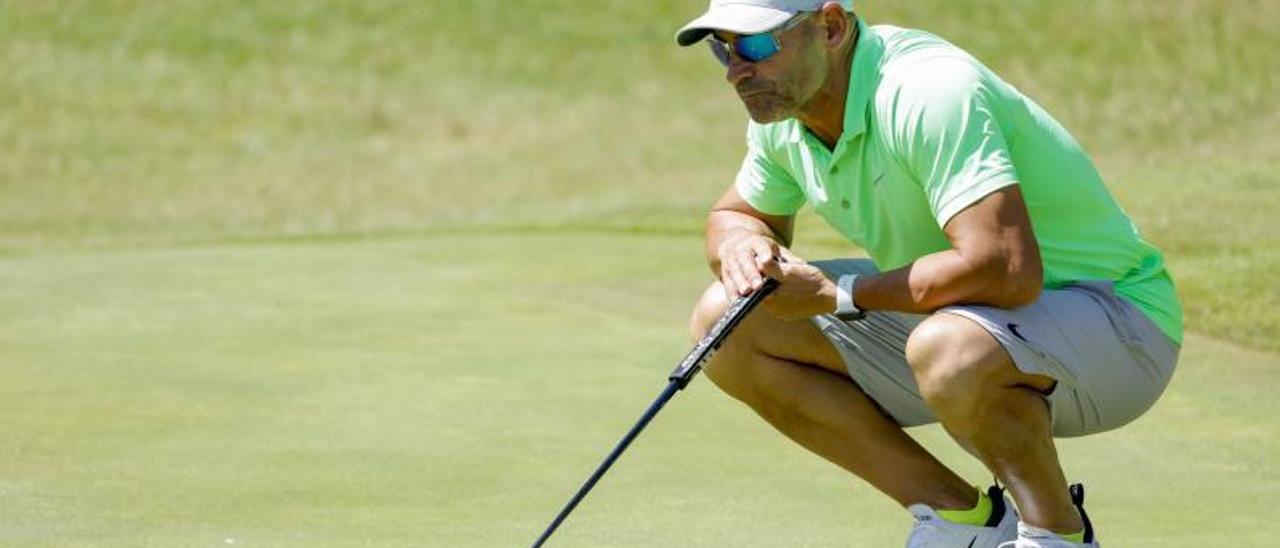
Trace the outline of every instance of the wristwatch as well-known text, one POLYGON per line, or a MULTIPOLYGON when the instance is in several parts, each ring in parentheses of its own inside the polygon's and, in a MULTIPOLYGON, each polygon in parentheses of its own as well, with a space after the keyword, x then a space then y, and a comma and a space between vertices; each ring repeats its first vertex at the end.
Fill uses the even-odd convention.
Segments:
POLYGON ((865 312, 858 308, 854 301, 854 288, 859 277, 857 274, 846 274, 841 276, 837 279, 836 290, 837 301, 836 306, 835 316, 840 319, 846 321, 859 320, 865 317, 865 312))

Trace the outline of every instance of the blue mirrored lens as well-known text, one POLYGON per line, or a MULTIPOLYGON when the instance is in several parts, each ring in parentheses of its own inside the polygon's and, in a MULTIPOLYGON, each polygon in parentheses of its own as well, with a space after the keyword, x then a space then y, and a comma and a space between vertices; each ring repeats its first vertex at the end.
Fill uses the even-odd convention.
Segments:
POLYGON ((757 62, 762 61, 772 56, 779 50, 773 36, 769 33, 763 33, 754 35, 744 36, 738 38, 735 45, 737 53, 745 60, 751 62, 757 62))

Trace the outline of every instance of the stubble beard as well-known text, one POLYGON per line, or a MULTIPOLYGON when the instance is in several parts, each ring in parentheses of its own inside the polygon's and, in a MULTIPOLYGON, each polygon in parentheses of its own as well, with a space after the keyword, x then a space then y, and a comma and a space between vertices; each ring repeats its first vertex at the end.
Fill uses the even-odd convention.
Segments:
POLYGON ((751 119, 757 123, 763 124, 775 122, 794 117, 798 109, 798 103, 793 94, 788 92, 783 86, 775 86, 775 89, 757 90, 750 90, 745 95, 740 92, 740 97, 751 119))
POLYGON ((746 82, 737 91, 752 120, 762 124, 776 122, 796 117, 807 100, 818 91, 813 82, 814 75, 803 72, 793 72, 788 79, 760 85, 746 82))

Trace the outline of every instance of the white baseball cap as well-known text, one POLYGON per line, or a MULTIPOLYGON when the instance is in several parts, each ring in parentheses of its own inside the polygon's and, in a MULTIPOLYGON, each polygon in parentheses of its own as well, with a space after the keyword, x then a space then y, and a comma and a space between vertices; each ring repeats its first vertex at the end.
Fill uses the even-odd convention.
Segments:
POLYGON ((757 34, 778 27, 796 14, 803 11, 816 11, 829 1, 838 1, 846 11, 852 11, 853 0, 711 0, 707 12, 685 25, 676 35, 677 42, 683 47, 696 43, 713 31, 719 30, 739 34, 757 34))

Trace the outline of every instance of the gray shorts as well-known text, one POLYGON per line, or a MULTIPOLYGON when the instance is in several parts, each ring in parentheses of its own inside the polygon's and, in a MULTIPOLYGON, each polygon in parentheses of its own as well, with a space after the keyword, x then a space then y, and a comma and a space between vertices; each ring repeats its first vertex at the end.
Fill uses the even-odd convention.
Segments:
MULTIPOLYGON (((1175 369, 1180 347, 1160 331, 1140 310, 1114 293, 1111 281, 1086 281, 1043 292, 1037 302, 1012 310, 984 306, 954 305, 936 311, 963 316, 980 324, 1005 348, 1020 371, 1052 377, 1058 383, 1048 397, 1055 437, 1081 436, 1117 428, 1137 418, 1152 406, 1165 389, 1175 369)), ((841 354, 852 379, 892 418, 904 427, 938 422, 922 398, 903 352, 910 332, 927 316, 893 312, 869 312, 863 320, 844 322, 830 315, 816 316, 812 320, 841 354)), ((848 273, 876 274, 875 264, 865 258, 813 262, 831 279, 848 273)))

